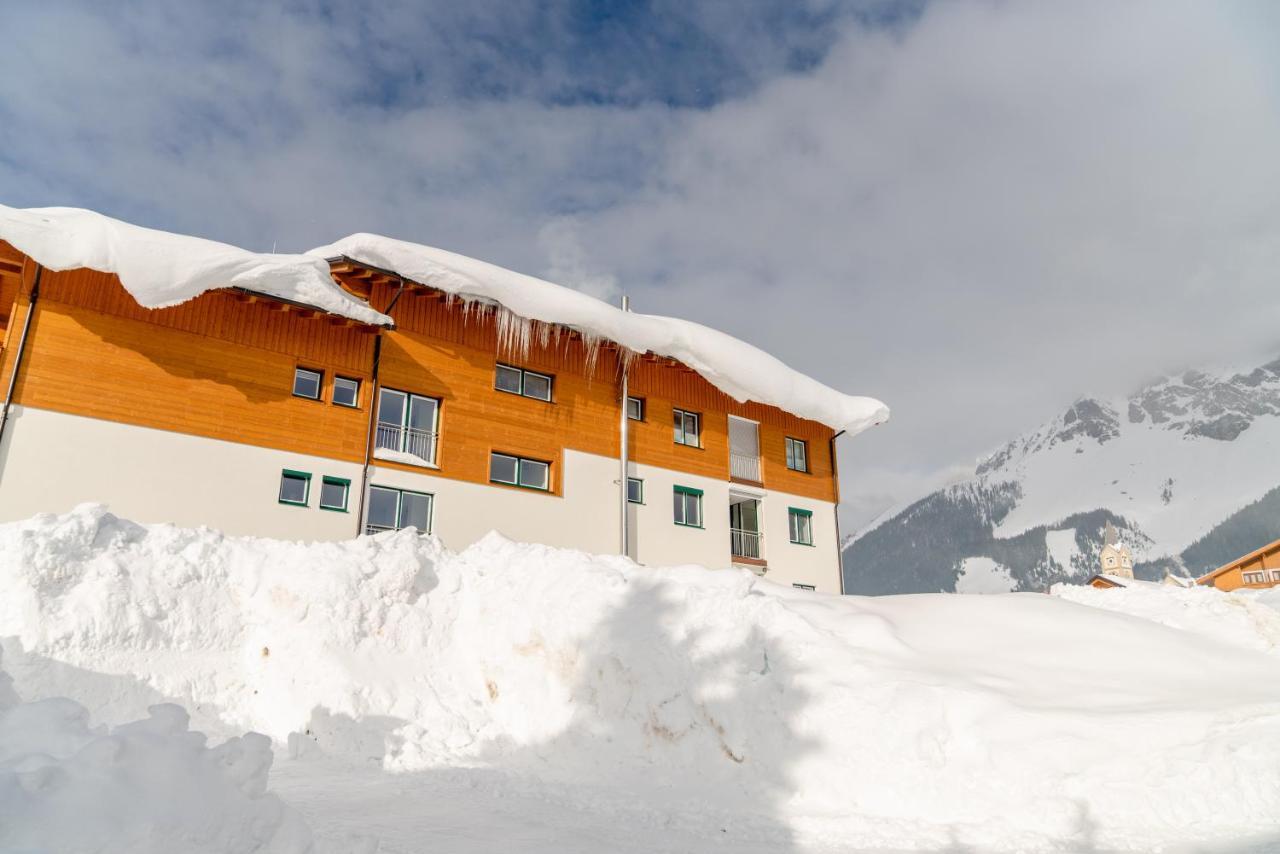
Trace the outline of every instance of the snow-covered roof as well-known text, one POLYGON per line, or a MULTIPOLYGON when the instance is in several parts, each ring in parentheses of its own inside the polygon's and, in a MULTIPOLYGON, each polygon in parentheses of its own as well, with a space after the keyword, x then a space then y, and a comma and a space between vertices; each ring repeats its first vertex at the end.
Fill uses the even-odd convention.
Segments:
POLYGON ((650 352, 682 362, 734 399, 768 404, 791 413, 854 434, 888 419, 889 409, 874 398, 847 395, 793 369, 758 348, 715 329, 678 318, 628 312, 576 290, 441 249, 371 234, 356 234, 307 253, 318 258, 345 258, 396 273, 402 277, 463 298, 497 303, 523 318, 566 326, 592 338, 610 340, 638 353, 650 352))
POLYGON ((394 325, 391 319, 342 289, 332 278, 328 259, 343 256, 463 298, 499 304, 519 318, 572 328, 591 340, 609 340, 637 353, 651 353, 680 361, 737 401, 757 401, 852 434, 887 420, 890 410, 877 399, 847 395, 793 369, 754 346, 706 326, 676 318, 627 312, 578 291, 437 248, 361 233, 301 255, 256 253, 218 242, 131 225, 88 210, 72 208, 15 209, 0 205, 0 238, 52 271, 86 268, 116 274, 127 291, 145 308, 161 308, 180 304, 214 288, 239 287, 370 324, 394 325))
POLYGON ((0 237, 46 268, 56 271, 85 268, 116 274, 127 291, 145 308, 162 308, 177 305, 215 288, 237 287, 308 306, 364 323, 391 326, 391 320, 342 289, 333 279, 324 260, 305 255, 255 253, 223 243, 136 226, 88 210, 73 208, 14 209, 0 204, 0 237))

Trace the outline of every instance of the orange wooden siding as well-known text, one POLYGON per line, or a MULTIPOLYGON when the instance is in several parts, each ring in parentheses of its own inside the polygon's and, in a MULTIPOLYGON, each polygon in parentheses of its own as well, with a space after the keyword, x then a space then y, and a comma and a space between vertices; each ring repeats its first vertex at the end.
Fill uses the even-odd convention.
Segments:
MULTIPOLYGON (((334 327, 324 317, 307 318, 274 310, 266 302, 243 303, 230 293, 214 292, 177 307, 151 311, 138 307, 113 276, 81 270, 62 273, 44 272, 31 334, 15 391, 15 402, 26 406, 344 460, 363 459, 366 430, 369 374, 374 337, 351 327, 334 327), (293 369, 300 365, 325 371, 323 403, 292 396, 293 369), (334 373, 363 379, 361 410, 328 404, 334 373)), ((6 353, 5 380, 13 357, 11 346, 6 353)))
MULTIPOLYGON (((290 310, 228 291, 213 291, 174 308, 141 309, 113 275, 86 270, 46 272, 14 402, 61 412, 344 460, 363 459, 370 405, 376 405, 370 380, 376 335, 369 329, 310 311, 290 310), (293 371, 298 366, 324 371, 322 403, 292 396, 293 371), (334 375, 361 379, 361 407, 355 410, 330 404, 334 375)), ((532 345, 527 356, 501 356, 494 309, 465 308, 426 288, 406 289, 392 311, 398 328, 381 332, 380 385, 442 400, 437 475, 488 484, 490 452, 498 451, 552 462, 552 493, 563 490, 563 448, 605 456, 617 456, 619 425, 619 351, 610 344, 599 349, 588 371, 588 350, 579 336, 565 331, 547 346, 532 345), (555 376, 552 404, 495 390, 494 381, 498 361, 555 376)), ((646 399, 645 421, 631 423, 631 458, 637 463, 729 480, 728 414, 759 421, 764 487, 831 502, 837 495, 827 427, 758 403, 738 404, 695 373, 665 359, 637 358, 631 364, 631 394, 646 399), (701 414, 702 448, 687 447, 673 442, 672 407, 701 414), (807 441, 809 473, 786 469, 784 438, 789 436, 807 441)), ((35 265, 0 243, 0 262, 9 257, 25 263, 1 265, 0 300, 11 299, 0 311, 11 312, 0 383, 7 381, 35 265)), ((398 289, 385 278, 363 285, 374 306, 386 311, 398 289)), ((380 461, 384 465, 420 471, 418 467, 380 461)))
POLYGON ((1229 591, 1244 587, 1256 589, 1274 587, 1280 584, 1273 576, 1273 570, 1280 570, 1280 539, 1221 567, 1198 579, 1198 583, 1213 586, 1220 590, 1229 591), (1252 581, 1246 582, 1243 575, 1249 572, 1265 572, 1265 580, 1261 582, 1252 581))

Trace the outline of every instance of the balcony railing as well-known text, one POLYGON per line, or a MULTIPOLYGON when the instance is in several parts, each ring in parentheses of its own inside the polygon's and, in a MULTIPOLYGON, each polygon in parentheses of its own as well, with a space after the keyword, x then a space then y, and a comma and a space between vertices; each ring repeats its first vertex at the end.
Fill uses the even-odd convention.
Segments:
POLYGON ((762 479, 759 454, 751 455, 731 451, 730 458, 731 466, 730 471, 731 477, 759 483, 762 479))
POLYGON ((755 559, 761 559, 761 533, 757 531, 749 531, 735 528, 731 528, 731 556, 755 559))
POLYGON ((435 432, 411 428, 406 428, 396 425, 379 423, 376 430, 375 447, 412 454, 429 463, 434 463, 436 436, 435 432))
POLYGON ((386 531, 396 530, 394 528, 386 526, 381 526, 373 524, 366 524, 365 529, 365 535, 374 535, 386 531))

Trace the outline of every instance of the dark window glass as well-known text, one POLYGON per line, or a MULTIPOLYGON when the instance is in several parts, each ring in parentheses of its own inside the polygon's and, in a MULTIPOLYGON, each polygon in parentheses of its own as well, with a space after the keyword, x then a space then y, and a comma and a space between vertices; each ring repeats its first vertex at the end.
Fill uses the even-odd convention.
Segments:
POLYGON ((283 472, 281 478, 279 500, 287 503, 306 504, 308 499, 309 478, 304 475, 287 472, 283 472))
POLYGON ((421 533, 428 533, 430 529, 430 512, 432 499, 430 495, 410 492, 403 492, 401 500, 401 509, 399 523, 400 528, 414 527, 421 533))
POLYGON ((544 490, 548 487, 548 474, 549 466, 543 462, 521 459, 519 463, 519 485, 544 490))
POLYGON ((546 401, 551 401, 551 378, 547 376, 530 372, 524 372, 523 395, 546 401))
POLYGON ((302 368, 296 368, 293 386, 293 395, 315 400, 319 400, 322 377, 320 372, 302 368))
POLYGON ((360 381, 355 379, 340 377, 334 377, 333 403, 344 406, 353 407, 358 406, 360 381))
POLYGON ((643 503, 643 480, 635 478, 628 478, 627 485, 627 489, 628 501, 632 503, 643 503))
POLYGON ((520 394, 522 390, 522 373, 519 369, 498 365, 496 373, 496 389, 516 394, 520 394))
POLYGON ((495 453, 491 455, 490 479, 496 482, 514 484, 518 483, 517 474, 519 463, 518 458, 495 453))
POLYGON ((397 524, 399 501, 399 491, 375 486, 370 488, 367 526, 384 529, 395 529, 397 524))
POLYGON ((627 411, 629 419, 640 421, 644 421, 644 399, 633 397, 627 397, 627 411))
POLYGON ((320 506, 327 509, 346 510, 349 485, 347 481, 325 477, 322 482, 320 498, 320 506))

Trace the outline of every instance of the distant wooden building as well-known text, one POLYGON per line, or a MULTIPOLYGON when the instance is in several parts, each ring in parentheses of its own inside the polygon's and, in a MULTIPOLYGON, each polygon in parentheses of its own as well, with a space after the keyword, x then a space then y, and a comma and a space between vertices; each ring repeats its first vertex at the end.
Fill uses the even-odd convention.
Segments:
POLYGON ((1275 541, 1214 570, 1197 579, 1197 583, 1226 591, 1242 588, 1263 589, 1280 585, 1280 540, 1275 541))

